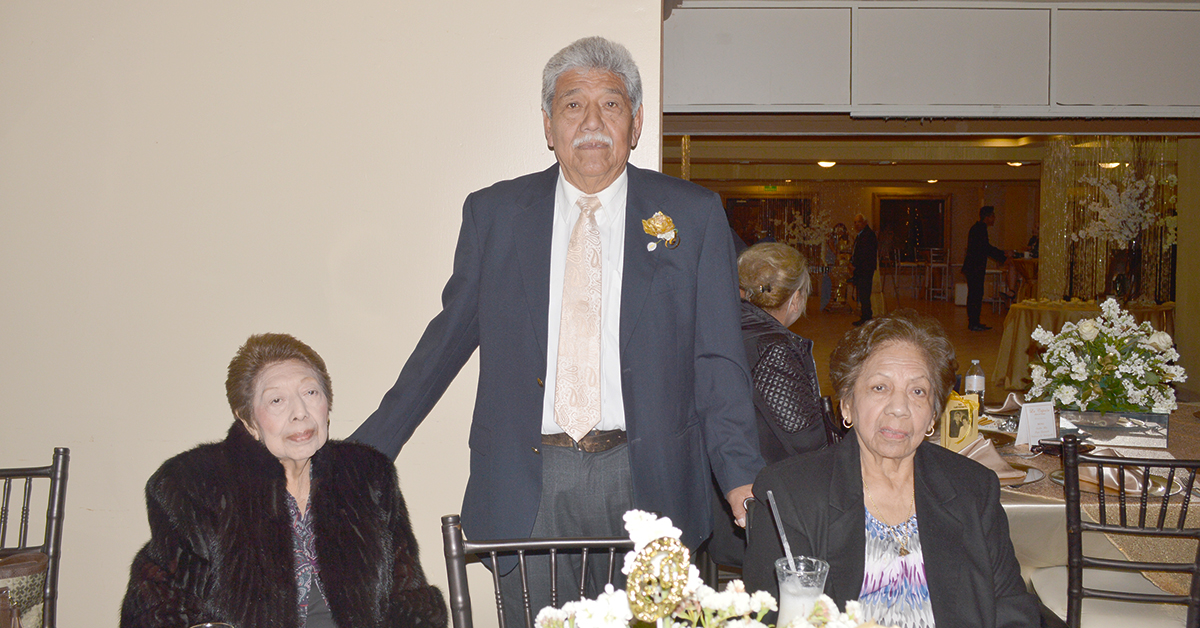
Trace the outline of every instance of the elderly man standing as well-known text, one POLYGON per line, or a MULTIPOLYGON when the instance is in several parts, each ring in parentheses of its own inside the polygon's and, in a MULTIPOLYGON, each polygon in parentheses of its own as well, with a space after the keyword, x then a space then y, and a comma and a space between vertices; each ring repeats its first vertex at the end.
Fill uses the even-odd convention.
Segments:
POLYGON ((853 326, 859 326, 871 319, 873 315, 871 301, 874 275, 877 265, 877 241, 876 236, 863 214, 859 213, 854 218, 854 226, 857 232, 853 247, 851 262, 851 269, 853 273, 853 283, 856 289, 856 297, 860 304, 860 319, 853 322, 853 326))
POLYGON ((494 184, 467 197, 452 275, 443 292, 443 311, 433 319, 378 409, 352 436, 395 456, 478 346, 481 371, 470 437, 471 469, 461 519, 469 539, 577 536, 623 536, 622 515, 631 506, 667 515, 683 532, 682 541, 694 548, 711 532, 710 472, 715 475, 738 519, 745 518, 743 502, 761 465, 746 358, 741 341, 733 242, 718 196, 695 185, 626 164, 643 128, 642 89, 637 66, 624 46, 596 37, 578 40, 551 58, 543 73, 542 103, 545 138, 558 163, 545 171, 494 184))

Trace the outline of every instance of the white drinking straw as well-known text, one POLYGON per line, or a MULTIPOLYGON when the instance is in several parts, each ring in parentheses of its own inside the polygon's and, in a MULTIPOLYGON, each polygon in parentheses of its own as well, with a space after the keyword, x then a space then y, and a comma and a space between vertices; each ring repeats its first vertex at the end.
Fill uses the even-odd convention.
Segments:
POLYGON ((782 544, 789 565, 795 568, 796 564, 793 558, 783 525, 775 499, 771 490, 767 490, 767 496, 770 503, 773 516, 782 544))

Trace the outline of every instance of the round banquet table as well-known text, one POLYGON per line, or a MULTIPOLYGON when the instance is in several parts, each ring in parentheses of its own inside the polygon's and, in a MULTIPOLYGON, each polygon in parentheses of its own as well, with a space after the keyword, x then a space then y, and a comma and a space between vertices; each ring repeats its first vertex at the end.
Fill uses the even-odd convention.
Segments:
MULTIPOLYGON (((1027 578, 1037 568, 1066 565, 1066 512, 1062 486, 1051 480, 1049 474, 1063 467, 1059 458, 1043 455, 1032 457, 1017 455, 1028 452, 1028 448, 998 443, 997 450, 1008 463, 1019 463, 1042 470, 1046 477, 1031 484, 1015 487, 1004 487, 1001 492, 1001 502, 1008 517, 1011 537, 1023 576, 1027 578)), ((1167 449, 1116 448, 1128 456, 1158 458, 1195 459, 1200 448, 1200 403, 1180 403, 1178 409, 1171 413, 1167 449)), ((1161 539, 1092 533, 1084 533, 1085 554, 1121 560, 1164 560, 1161 539)), ((1176 594, 1187 595, 1189 581, 1179 574, 1147 573, 1147 577, 1158 586, 1176 594)), ((1173 539, 1165 542, 1173 560, 1187 561, 1195 554, 1196 542, 1173 539)), ((1082 498, 1084 515, 1093 521, 1097 521, 1099 511, 1096 498, 1086 491, 1082 498)), ((1188 526, 1200 525, 1200 510, 1193 508, 1188 511, 1188 526)))
MULTIPOLYGON (((1041 301, 1028 300, 1011 305, 1005 320, 1003 333, 991 381, 1006 390, 1026 390, 1030 376, 1029 363, 1044 349, 1030 337, 1032 333, 1038 326, 1057 334, 1066 322, 1076 322, 1089 318, 1099 317, 1101 313, 1098 303, 1087 301, 1041 301)), ((1143 305, 1129 304, 1125 307, 1139 322, 1148 321, 1157 330, 1166 332, 1174 336, 1174 302, 1169 302, 1159 305, 1143 305)))

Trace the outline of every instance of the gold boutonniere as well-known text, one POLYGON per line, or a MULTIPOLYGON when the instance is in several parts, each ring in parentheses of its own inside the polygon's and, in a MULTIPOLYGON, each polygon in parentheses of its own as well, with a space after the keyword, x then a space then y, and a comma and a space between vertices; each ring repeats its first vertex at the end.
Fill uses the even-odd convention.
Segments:
MULTIPOLYGON (((678 232, 671 218, 660 211, 655 213, 650 219, 642 221, 644 230, 647 234, 654 236, 659 239, 664 240, 666 248, 671 249, 676 248, 679 243, 678 232)), ((657 242, 652 241, 647 244, 647 251, 654 251, 657 247, 657 242)))

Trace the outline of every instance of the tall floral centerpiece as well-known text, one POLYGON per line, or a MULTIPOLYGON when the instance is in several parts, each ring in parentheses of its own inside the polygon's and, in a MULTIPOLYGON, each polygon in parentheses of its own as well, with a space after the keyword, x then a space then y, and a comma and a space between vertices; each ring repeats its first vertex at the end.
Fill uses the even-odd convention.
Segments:
MULTIPOLYGON (((679 628, 769 628, 761 622, 767 612, 777 610, 776 600, 767 592, 747 592, 740 580, 732 580, 723 590, 717 591, 703 584, 697 568, 690 563, 688 550, 679 540, 681 533, 669 520, 643 511, 631 510, 624 515, 625 526, 636 547, 625 556, 622 571, 628 578, 628 590, 616 589, 609 585, 595 600, 587 599, 567 603, 561 608, 547 607, 540 611, 535 622, 536 628, 644 628, 652 626, 679 628)), ((854 601, 847 602, 845 612, 839 612, 834 602, 823 594, 807 617, 797 617, 787 628, 857 628, 877 625, 860 619, 860 606, 854 601)))
MULTIPOLYGON (((1088 202, 1085 206, 1091 220, 1071 236, 1073 240, 1096 239, 1107 241, 1118 249, 1126 249, 1149 227, 1159 225, 1166 226, 1170 232, 1175 223, 1155 212, 1157 191, 1160 184, 1170 191, 1177 185, 1176 175, 1169 175, 1160 182, 1152 175, 1138 179, 1127 168, 1121 176, 1119 183, 1109 178, 1081 177, 1080 182, 1090 185, 1100 192, 1099 198, 1088 202)), ((1167 202, 1173 204, 1174 196, 1167 202)))
POLYGON ((811 214, 808 224, 800 222, 790 222, 786 225, 784 236, 788 241, 795 242, 799 246, 820 246, 824 244, 833 230, 832 221, 828 212, 823 209, 818 209, 811 214))
POLYGON ((1111 297, 1101 304, 1101 317, 1065 324, 1057 335, 1038 326, 1030 337, 1045 347, 1040 362, 1031 365, 1032 385, 1028 395, 1034 400, 1053 401, 1060 412, 1077 424, 1103 429, 1120 426, 1151 430, 1161 427, 1161 434, 1153 434, 1165 442, 1166 416, 1177 407, 1172 383, 1186 381, 1186 372, 1177 363, 1179 355, 1169 334, 1156 330, 1147 322, 1139 323, 1111 297))
POLYGON ((1175 174, 1157 180, 1152 174, 1138 179, 1127 166, 1118 178, 1087 176, 1081 178, 1080 182, 1088 185, 1096 192, 1095 197, 1084 205, 1087 222, 1077 231, 1070 234, 1073 241, 1090 240, 1107 243, 1108 249, 1105 292, 1118 295, 1123 299, 1133 297, 1141 293, 1143 237, 1151 227, 1162 227, 1160 240, 1162 250, 1167 251, 1176 238, 1177 218, 1169 213, 1176 200, 1173 191, 1177 183, 1175 174))

